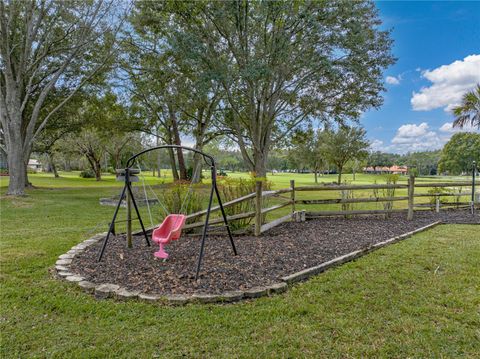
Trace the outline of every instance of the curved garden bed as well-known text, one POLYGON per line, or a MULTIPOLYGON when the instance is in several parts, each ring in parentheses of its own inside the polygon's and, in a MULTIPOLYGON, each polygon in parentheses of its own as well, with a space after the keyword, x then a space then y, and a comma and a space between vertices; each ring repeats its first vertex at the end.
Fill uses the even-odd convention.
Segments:
POLYGON ((473 217, 467 211, 452 210, 439 213, 429 212, 416 213, 414 221, 407 221, 404 215, 393 215, 389 220, 376 217, 347 219, 339 218, 324 218, 299 223, 291 222, 282 224, 259 237, 241 236, 234 238, 239 254, 235 257, 226 237, 213 236, 206 239, 205 255, 199 280, 195 282, 194 277, 200 243, 198 237, 183 237, 166 247, 171 257, 165 262, 154 259, 153 252, 157 250, 157 246, 146 247, 144 237, 135 237, 134 248, 127 249, 123 235, 112 238, 109 242, 102 261, 97 263, 98 254, 104 235, 98 235, 76 246, 66 254, 60 257, 56 267, 59 276, 80 284, 85 290, 94 292, 97 297, 138 298, 149 300, 163 300, 178 304, 194 301, 206 302, 217 301, 232 301, 285 291, 290 283, 307 278, 330 267, 358 257, 369 251, 404 238, 416 231, 425 229, 440 222, 449 223, 480 223, 480 215, 473 217))

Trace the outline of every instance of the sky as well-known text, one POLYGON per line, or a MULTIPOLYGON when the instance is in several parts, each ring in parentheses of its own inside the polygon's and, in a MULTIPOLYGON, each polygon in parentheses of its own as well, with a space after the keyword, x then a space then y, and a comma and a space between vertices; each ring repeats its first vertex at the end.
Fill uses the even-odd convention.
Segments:
POLYGON ((363 114, 361 124, 366 128, 368 137, 372 144, 371 149, 386 152, 401 153, 440 149, 455 132, 451 125, 454 118, 450 110, 461 101, 462 94, 473 89, 480 80, 480 1, 376 1, 384 29, 391 29, 394 41, 393 54, 399 60, 385 71, 384 76, 386 91, 383 95, 384 103, 382 107, 363 114))

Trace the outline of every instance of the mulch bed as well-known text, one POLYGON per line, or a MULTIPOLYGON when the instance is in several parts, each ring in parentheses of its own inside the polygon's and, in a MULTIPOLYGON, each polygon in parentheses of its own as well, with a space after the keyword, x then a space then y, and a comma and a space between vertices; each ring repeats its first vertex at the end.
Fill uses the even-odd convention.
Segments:
POLYGON ((146 247, 145 240, 142 236, 134 237, 134 248, 127 249, 124 236, 111 237, 101 263, 97 262, 101 242, 88 248, 74 259, 71 265, 72 271, 95 283, 111 283, 120 285, 130 290, 137 290, 154 294, 182 294, 205 293, 215 294, 235 290, 245 290, 258 286, 264 286, 279 282, 280 278, 351 252, 408 232, 439 220, 448 223, 471 223, 480 224, 480 215, 472 216, 466 210, 450 210, 439 213, 429 212, 416 213, 413 221, 407 221, 404 214, 395 214, 389 219, 375 217, 346 219, 340 218, 323 218, 300 223, 290 222, 282 224, 259 237, 249 236, 236 236, 235 241, 239 255, 234 256, 227 236, 212 236, 207 238, 201 273, 198 282, 194 278, 200 244, 199 237, 183 237, 169 244, 166 248, 171 257, 165 262, 154 259, 153 253, 159 248, 153 242, 151 247, 146 247))

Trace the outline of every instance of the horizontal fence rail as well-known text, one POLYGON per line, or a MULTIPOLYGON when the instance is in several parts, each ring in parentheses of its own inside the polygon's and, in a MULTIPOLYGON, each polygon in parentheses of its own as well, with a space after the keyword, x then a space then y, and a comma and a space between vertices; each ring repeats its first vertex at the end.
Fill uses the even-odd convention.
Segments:
POLYGON ((312 218, 324 216, 348 216, 353 215, 376 214, 395 213, 406 212, 408 209, 392 209, 386 210, 382 210, 348 210, 330 211, 326 211, 310 212, 306 211, 305 214, 307 219, 312 218))
POLYGON ((296 203, 305 204, 337 204, 360 203, 371 203, 391 201, 401 201, 408 200, 408 196, 404 196, 402 197, 383 197, 361 198, 344 199, 340 198, 335 199, 313 200, 296 200, 296 203))
POLYGON ((408 185, 400 184, 375 184, 371 185, 329 185, 307 186, 303 186, 295 187, 295 191, 315 191, 336 190, 353 190, 376 189, 393 189, 408 188, 408 185))
MULTIPOLYGON (((310 186, 295 186, 295 181, 291 180, 289 188, 264 191, 262 181, 256 181, 256 191, 249 194, 224 203, 223 207, 228 208, 246 201, 254 201, 255 207, 254 211, 239 213, 227 216, 228 222, 250 218, 254 218, 254 234, 258 235, 289 220, 301 221, 318 217, 368 215, 388 215, 392 213, 408 213, 407 218, 412 220, 414 211, 432 209, 438 212, 441 207, 452 207, 461 208, 470 207, 474 211, 476 207, 476 203, 480 201, 480 193, 473 193, 474 187, 472 181, 415 183, 415 178, 410 177, 407 184, 335 185, 331 184, 310 186), (306 199, 297 198, 297 193, 305 191, 310 192, 337 191, 374 190, 395 190, 397 189, 408 190, 408 195, 395 196, 391 191, 384 196, 376 195, 372 197, 346 198, 306 199), (299 210, 298 205, 310 206, 316 205, 350 205, 364 203, 383 203, 384 209, 353 209, 349 206, 338 210, 307 211, 303 208, 299 210), (419 188, 423 190, 429 188, 450 188, 467 187, 467 192, 460 192, 456 193, 448 192, 415 193, 415 189, 419 188), (277 211, 282 210, 290 206, 289 212, 266 223, 267 216, 277 211), (283 201, 263 209, 264 200, 270 198, 283 201), (402 201, 409 203, 407 208, 393 208, 393 203, 402 201), (432 202, 415 203, 415 198, 428 198, 432 198, 432 202), (442 197, 453 197, 453 202, 441 201, 442 197), (463 197, 471 197, 474 201, 467 202, 459 200, 463 197)), ((185 231, 205 226, 201 218, 206 214, 206 209, 187 216, 188 224, 184 226, 185 231)), ((213 225, 210 229, 220 228, 217 224, 223 223, 223 218, 211 218, 208 224, 213 225)), ((211 208, 212 213, 220 210, 219 205, 211 208)), ((478 181, 474 184, 480 188, 480 182, 478 181)))

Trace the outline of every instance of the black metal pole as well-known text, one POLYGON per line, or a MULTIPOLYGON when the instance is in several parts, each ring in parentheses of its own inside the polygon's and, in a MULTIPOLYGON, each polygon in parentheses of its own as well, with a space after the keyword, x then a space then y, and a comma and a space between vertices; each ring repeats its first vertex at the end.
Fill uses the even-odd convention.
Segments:
POLYGON ((217 197, 218 202, 219 206, 220 207, 224 222, 226 226, 229 237, 230 242, 234 253, 236 255, 238 254, 236 248, 233 238, 224 209, 219 193, 216 183, 215 182, 214 186, 217 197))
POLYGON ((212 185, 206 216, 202 236, 200 251, 199 256, 196 273, 195 280, 198 280, 198 278, 201 266, 204 250, 205 241, 207 233, 207 229, 209 220, 213 198, 214 188, 216 188, 212 185))
POLYGON ((131 199, 135 209, 139 221, 148 247, 149 245, 150 247, 150 242, 148 238, 148 236, 144 227, 143 220, 142 222, 141 216, 136 203, 133 193, 131 189, 130 182, 127 183, 127 188, 129 192, 130 196, 131 199))
POLYGON ((110 235, 114 229, 115 221, 116 218, 118 214, 119 209, 121 205, 121 203, 125 195, 126 190, 126 186, 124 184, 124 186, 121 193, 119 201, 117 204, 113 217, 111 223, 110 221, 109 231, 108 231, 102 246, 101 251, 98 258, 98 261, 101 261, 110 235))
POLYGON ((475 186, 476 168, 476 161, 473 161, 472 178, 472 192, 471 196, 472 208, 472 215, 476 214, 475 213, 475 186))

